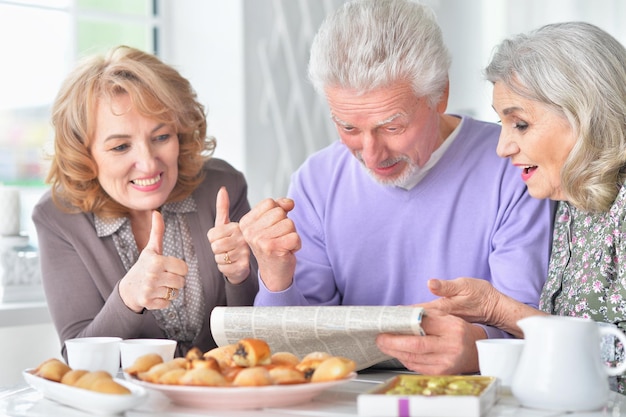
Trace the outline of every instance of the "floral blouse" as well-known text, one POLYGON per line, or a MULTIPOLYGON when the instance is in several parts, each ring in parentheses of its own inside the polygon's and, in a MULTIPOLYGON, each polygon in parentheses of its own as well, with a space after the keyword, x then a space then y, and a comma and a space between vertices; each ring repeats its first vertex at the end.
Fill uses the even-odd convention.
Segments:
MULTIPOLYGON (((545 312, 555 315, 584 317, 617 325, 622 331, 626 330, 626 186, 623 185, 614 203, 608 212, 584 212, 565 202, 559 202, 554 224, 552 251, 547 280, 542 291, 539 308, 545 312)), ((618 391, 626 392, 626 375, 618 378, 618 391)), ((622 361, 624 357, 623 346, 617 346, 615 360, 622 361)))

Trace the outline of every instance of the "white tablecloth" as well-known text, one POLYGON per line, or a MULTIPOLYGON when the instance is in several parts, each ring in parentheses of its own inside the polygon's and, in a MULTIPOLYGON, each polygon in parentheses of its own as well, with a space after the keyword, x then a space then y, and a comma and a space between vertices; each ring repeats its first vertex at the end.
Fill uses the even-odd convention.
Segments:
MULTIPOLYGON (((371 389, 381 382, 393 376, 393 372, 366 372, 359 374, 356 379, 322 393, 310 402, 295 406, 257 410, 218 411, 193 409, 178 406, 171 403, 165 397, 158 393, 151 392, 147 401, 135 409, 125 412, 124 417, 189 417, 200 416, 223 417, 287 417, 329 417, 358 416, 357 399, 358 395, 371 389)), ((63 417, 86 417, 91 415, 59 404, 44 398, 41 393, 24 384, 0 390, 0 415, 5 416, 36 417, 48 416, 63 417)), ((487 413, 485 417, 551 417, 564 416, 573 417, 626 416, 626 397, 612 392, 609 403, 603 410, 584 413, 563 413, 522 408, 512 396, 504 394, 500 395, 496 405, 487 413)))

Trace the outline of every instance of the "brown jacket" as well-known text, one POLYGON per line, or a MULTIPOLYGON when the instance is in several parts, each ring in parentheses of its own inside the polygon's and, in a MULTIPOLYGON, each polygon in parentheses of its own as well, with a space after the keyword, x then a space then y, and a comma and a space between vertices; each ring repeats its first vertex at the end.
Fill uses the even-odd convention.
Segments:
MULTIPOLYGON (((123 338, 165 338, 164 332, 159 328, 153 315, 149 310, 140 315, 128 309, 121 299, 118 290, 118 282, 126 273, 111 237, 100 238, 96 235, 93 213, 69 214, 58 209, 54 204, 48 190, 35 207, 32 216, 37 231, 44 288, 50 312, 62 345, 66 339, 78 337, 101 336, 115 336, 123 338)), ((198 211, 187 216, 198 261, 200 276, 203 284, 206 310, 205 324, 193 344, 204 352, 216 346, 210 331, 209 317, 213 307, 228 305, 238 306, 251 305, 258 290, 256 261, 251 257, 251 272, 249 278, 239 285, 231 285, 219 271, 206 234, 214 224, 216 195, 222 185, 226 186, 230 199, 230 221, 237 221, 250 210, 247 194, 247 186, 244 176, 223 160, 210 159, 205 166, 206 178, 193 194, 198 211)), ((183 355, 186 351, 179 346, 178 355, 183 355)))

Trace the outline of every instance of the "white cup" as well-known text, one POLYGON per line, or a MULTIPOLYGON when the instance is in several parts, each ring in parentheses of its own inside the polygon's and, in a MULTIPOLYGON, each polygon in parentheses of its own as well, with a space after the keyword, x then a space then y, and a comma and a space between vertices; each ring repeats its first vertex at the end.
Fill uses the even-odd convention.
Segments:
POLYGON ((164 362, 173 360, 177 344, 176 340, 162 339, 127 339, 120 342, 121 362, 123 370, 133 365, 137 358, 149 353, 157 353, 162 357, 164 362))
POLYGON ((481 375, 497 377, 500 381, 501 386, 506 389, 510 388, 524 344, 524 339, 517 339, 496 338, 492 339, 484 339, 476 341, 478 353, 479 366, 481 375))
MULTIPOLYGON (((606 334, 601 336, 601 342, 600 347, 602 359, 604 363, 610 366, 615 366, 618 360, 621 355, 618 355, 616 341, 617 341, 619 346, 621 344, 618 339, 614 336, 610 334, 606 334)), ((617 392, 617 378, 614 376, 609 376, 609 381, 610 389, 617 392)), ((610 327, 617 328, 617 326, 611 323, 601 322, 597 322, 597 324, 600 328, 603 327, 610 327)))
POLYGON ((108 372, 115 377, 120 369, 120 349, 119 345, 122 339, 118 337, 86 337, 82 338, 69 339, 65 341, 68 360, 68 365, 73 369, 81 369, 91 371, 98 371, 103 370, 108 372))

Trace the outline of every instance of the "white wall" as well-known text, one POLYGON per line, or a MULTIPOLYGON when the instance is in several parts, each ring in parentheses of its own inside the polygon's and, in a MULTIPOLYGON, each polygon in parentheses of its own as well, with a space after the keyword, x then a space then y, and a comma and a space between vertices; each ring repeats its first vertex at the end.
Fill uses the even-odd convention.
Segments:
POLYGON ((178 0, 163 2, 163 17, 166 31, 172 35, 162 43, 162 58, 180 71, 182 75, 189 79, 197 92, 201 103, 205 104, 208 114, 209 134, 215 136, 218 144, 214 156, 227 160, 237 169, 245 171, 244 135, 245 131, 244 98, 243 29, 243 21, 242 0, 178 0))
MULTIPOLYGON (((171 35, 162 42, 162 57, 189 78, 208 110, 209 132, 219 140, 215 155, 228 161, 247 176, 249 185, 249 199, 253 205, 262 198, 284 195, 291 168, 295 169, 311 151, 305 133, 313 137, 318 148, 335 139, 334 134, 318 133, 321 123, 316 112, 307 107, 308 117, 305 123, 298 121, 288 103, 268 107, 262 93, 307 92, 308 85, 293 86, 294 78, 286 76, 281 54, 285 54, 284 44, 279 41, 280 36, 287 32, 293 49, 292 57, 306 61, 308 57, 308 32, 313 33, 317 25, 316 13, 336 7, 343 0, 227 0, 162 0, 165 29, 171 35), (274 67, 271 73, 273 85, 268 84, 258 61, 253 59, 260 54, 274 67), (279 121, 269 117, 267 108, 283 110, 279 121), (245 56, 244 39, 252 50, 245 56), (276 145, 284 137, 288 147, 276 145), (282 14, 287 16, 287 24, 283 26, 282 14), (246 22, 245 16, 254 16, 246 22), (273 24, 267 26, 268 18, 273 24)), ((535 28, 542 24, 565 20, 586 20, 599 25, 625 42, 623 17, 626 13, 626 2, 619 0, 599 0, 592 3, 587 0, 436 0, 421 0, 433 6, 453 58, 450 74, 451 90, 448 112, 469 114, 481 119, 498 121, 491 107, 491 86, 483 80, 482 70, 487 64, 494 46, 506 36, 535 28)), ((307 75, 301 72, 303 84, 307 75)), ((297 105, 300 109, 303 105, 301 100, 297 105)))
POLYGON ((20 326, 0 327, 0 357, 3 358, 0 373, 0 388, 12 386, 24 382, 21 373, 24 369, 31 368, 36 366, 45 360, 52 358, 61 358, 59 340, 54 327, 51 323, 36 324, 20 326))

